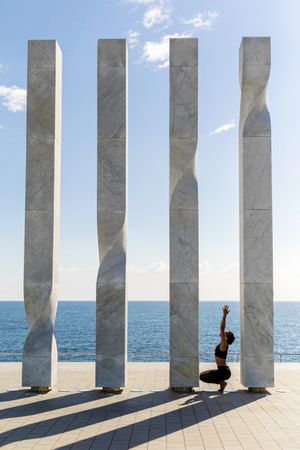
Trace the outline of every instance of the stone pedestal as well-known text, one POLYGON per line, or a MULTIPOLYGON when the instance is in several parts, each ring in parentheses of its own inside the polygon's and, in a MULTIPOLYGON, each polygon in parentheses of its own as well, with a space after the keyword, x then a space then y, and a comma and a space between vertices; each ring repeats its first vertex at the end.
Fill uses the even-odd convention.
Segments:
POLYGON ((61 116, 61 86, 62 58, 61 51, 56 41, 52 40, 43 41, 29 41, 28 46, 27 116, 26 192, 25 231, 24 281, 24 296, 26 315, 29 327, 28 334, 24 345, 22 375, 22 386, 31 386, 36 390, 44 391, 56 384, 57 366, 57 350, 54 332, 57 303, 59 237, 60 187, 61 116))
POLYGON ((271 173, 271 126, 270 117, 266 102, 266 91, 269 78, 271 62, 270 47, 270 38, 266 37, 256 38, 249 37, 242 39, 240 50, 240 76, 241 94, 239 167, 240 177, 240 291, 241 313, 241 381, 247 388, 261 388, 274 386, 273 322, 273 267, 272 244, 272 196, 271 173))
POLYGON ((199 324, 198 267, 198 190, 195 163, 198 133, 198 40, 193 38, 184 39, 170 39, 170 386, 174 388, 191 388, 199 385, 199 324))
POLYGON ((100 39, 98 43, 98 159, 97 212, 100 267, 98 273, 96 299, 97 303, 96 324, 96 386, 108 389, 117 389, 126 385, 127 337, 126 263, 127 219, 127 69, 127 48, 126 39, 110 40, 100 39))

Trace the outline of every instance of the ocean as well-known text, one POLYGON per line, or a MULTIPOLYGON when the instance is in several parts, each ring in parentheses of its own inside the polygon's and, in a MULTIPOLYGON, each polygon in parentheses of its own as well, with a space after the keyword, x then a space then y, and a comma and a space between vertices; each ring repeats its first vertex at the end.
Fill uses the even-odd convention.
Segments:
MULTIPOLYGON (((169 320, 168 315, 169 303, 165 301, 129 301, 128 306, 128 361, 169 361, 169 320)), ((57 342, 60 361, 93 361, 95 357, 95 302, 87 301, 60 301, 58 305, 55 334, 57 342)), ((231 311, 227 320, 227 329, 231 329, 236 336, 236 340, 230 349, 228 361, 238 361, 240 349, 239 310, 239 302, 218 302, 201 301, 199 305, 200 310, 199 319, 200 361, 212 361, 214 349, 219 339, 219 327, 222 311, 222 305, 226 303, 230 305, 231 311)), ((274 306, 275 350, 275 361, 289 361, 300 362, 300 302, 275 302, 274 306)), ((27 331, 27 326, 23 302, 3 301, 0 304, 0 361, 21 361, 23 346, 27 331)))

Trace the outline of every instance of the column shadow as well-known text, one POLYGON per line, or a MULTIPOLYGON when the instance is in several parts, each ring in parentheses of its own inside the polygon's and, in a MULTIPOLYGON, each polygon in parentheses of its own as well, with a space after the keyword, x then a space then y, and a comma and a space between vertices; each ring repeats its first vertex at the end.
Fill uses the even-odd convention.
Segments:
POLYGON ((0 418, 10 418, 27 416, 28 414, 35 415, 44 412, 48 412, 68 407, 74 405, 78 405, 109 397, 107 395, 95 390, 87 392, 72 393, 72 394, 52 398, 47 397, 49 394, 32 393, 27 390, 0 393, 0 403, 16 400, 40 397, 44 397, 41 400, 26 404, 14 406, 4 409, 0 409, 0 418))
POLYGON ((21 405, 6 409, 1 412, 1 418, 19 418, 23 416, 55 411, 68 406, 81 404, 99 400, 99 406, 53 418, 42 420, 26 425, 22 425, 12 430, 0 433, 0 446, 15 443, 29 439, 55 436, 66 431, 74 431, 87 426, 104 423, 108 420, 121 417, 130 413, 141 412, 153 407, 162 405, 182 398, 180 408, 174 411, 165 412, 156 416, 128 425, 120 426, 116 430, 103 432, 91 437, 56 448, 66 449, 75 444, 83 449, 96 448, 105 450, 115 445, 119 448, 130 448, 150 442, 222 414, 254 402, 264 397, 270 393, 258 394, 251 394, 244 390, 223 394, 203 391, 196 393, 182 396, 168 389, 161 392, 155 392, 117 401, 107 405, 101 405, 102 400, 107 398, 107 394, 100 394, 96 391, 85 393, 78 393, 53 399, 48 399, 33 403, 34 408, 30 410, 30 405, 21 405))

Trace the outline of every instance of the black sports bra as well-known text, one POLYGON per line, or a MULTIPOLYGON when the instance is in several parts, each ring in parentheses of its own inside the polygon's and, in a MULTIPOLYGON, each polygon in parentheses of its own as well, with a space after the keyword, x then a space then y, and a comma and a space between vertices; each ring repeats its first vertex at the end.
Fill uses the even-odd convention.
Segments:
POLYGON ((218 357, 223 359, 226 360, 227 356, 228 348, 228 344, 226 350, 224 351, 220 350, 220 344, 218 344, 215 349, 215 357, 218 357))

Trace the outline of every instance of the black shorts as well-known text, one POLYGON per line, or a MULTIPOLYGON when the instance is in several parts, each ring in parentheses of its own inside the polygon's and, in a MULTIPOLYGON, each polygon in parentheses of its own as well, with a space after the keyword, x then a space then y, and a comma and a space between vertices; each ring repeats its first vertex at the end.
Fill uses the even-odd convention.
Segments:
POLYGON ((231 376, 231 372, 229 366, 224 365, 226 366, 219 366, 218 369, 205 371, 200 374, 200 380, 207 383, 213 383, 218 384, 223 381, 228 380, 231 376))

